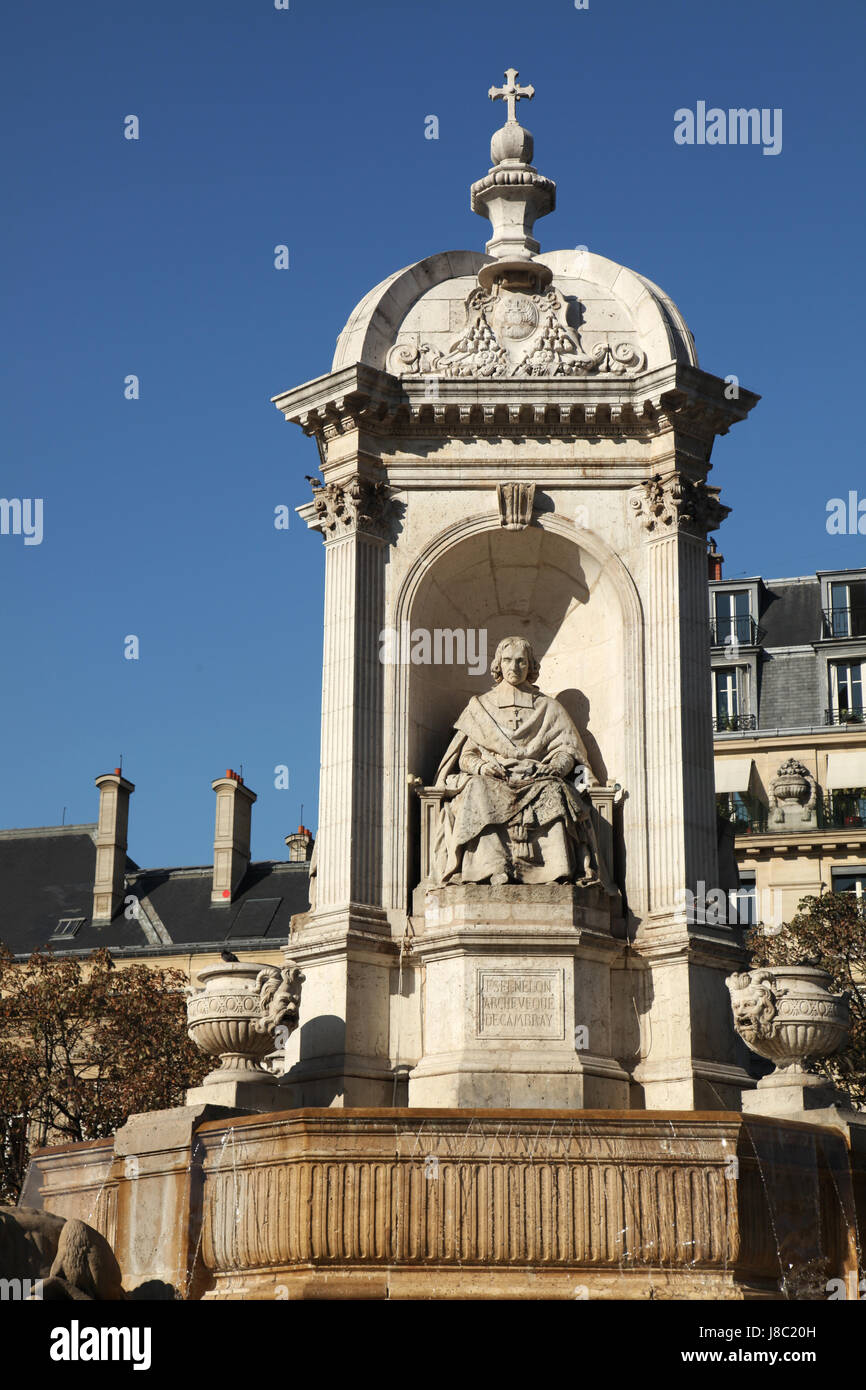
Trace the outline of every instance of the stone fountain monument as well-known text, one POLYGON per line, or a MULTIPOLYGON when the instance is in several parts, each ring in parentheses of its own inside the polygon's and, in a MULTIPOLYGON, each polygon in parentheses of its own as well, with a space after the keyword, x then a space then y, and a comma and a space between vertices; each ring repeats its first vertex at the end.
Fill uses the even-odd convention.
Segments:
POLYGON ((754 988, 737 930, 695 918, 686 905, 719 880, 708 679, 707 536, 728 514, 708 476, 714 439, 748 415, 758 396, 700 368, 693 338, 673 301, 647 278, 582 247, 541 253, 534 224, 555 209, 555 185, 533 166, 533 137, 517 120, 517 102, 533 96, 512 68, 490 97, 505 100, 507 119, 491 140, 491 167, 471 188, 471 207, 492 226, 485 250, 439 252, 389 276, 350 313, 329 372, 274 398, 281 413, 316 441, 322 472, 300 514, 324 541, 325 589, 320 810, 311 910, 294 919, 281 978, 256 965, 218 969, 189 1004, 192 1030, 222 1062, 180 1112, 133 1117, 113 1141, 42 1153, 33 1165, 44 1207, 88 1220, 112 1240, 128 1287, 157 1278, 183 1297, 419 1297, 772 1298, 857 1269, 855 1208, 866 1204, 847 1129, 825 1108, 818 1126, 795 1103, 801 1072, 756 1092, 746 1044, 777 1058, 790 1040, 766 1042, 768 988, 754 988), (280 1025, 285 1035, 279 1076, 264 1073, 280 1025))
POLYGON ((700 369, 692 336, 672 300, 647 278, 582 248, 541 253, 533 225, 555 207, 555 184, 533 167, 533 136, 516 120, 517 101, 534 95, 511 69, 491 97, 505 100, 508 120, 491 141, 491 168, 471 189, 472 209, 492 224, 485 252, 441 252, 391 276, 363 297, 339 338, 331 373, 274 398, 286 418, 317 440, 322 478, 301 515, 325 542, 325 588, 322 750, 316 905, 292 933, 291 953, 306 973, 305 1016, 288 1060, 286 1083, 296 1105, 394 1105, 396 1092, 408 1105, 737 1108, 742 1088, 752 1085, 730 1022, 725 979, 744 959, 729 929, 687 920, 685 891, 719 883, 708 684, 707 535, 728 513, 707 478, 714 439, 746 416, 758 397, 700 369), (486 664, 504 638, 523 640, 532 668, 516 685, 486 664), (489 659, 472 667, 461 654, 482 642, 489 659), (591 846, 589 875, 579 845, 591 846))

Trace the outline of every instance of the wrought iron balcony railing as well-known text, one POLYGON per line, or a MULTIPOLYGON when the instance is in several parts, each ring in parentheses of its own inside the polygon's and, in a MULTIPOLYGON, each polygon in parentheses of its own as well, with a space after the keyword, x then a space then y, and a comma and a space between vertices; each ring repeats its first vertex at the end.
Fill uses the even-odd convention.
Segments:
MULTIPOLYGON (((845 829, 866 829, 866 788, 854 789, 837 792, 824 792, 818 803, 816 830, 845 829)), ((801 836, 805 833, 803 829, 786 823, 769 824, 769 807, 760 802, 749 808, 741 803, 733 810, 722 804, 726 798, 717 797, 719 815, 733 824, 736 835, 795 834, 801 836)))
POLYGON ((833 607, 822 611, 822 638, 866 638, 866 607, 833 607))
POLYGON ((862 724, 866 723, 866 711, 861 707, 855 707, 850 709, 844 708, 839 709, 833 708, 825 710, 825 725, 837 725, 862 724))
POLYGON ((750 615, 736 615, 738 616, 717 617, 710 620, 711 645, 723 647, 732 643, 742 646, 757 646, 763 638, 764 632, 750 615))
POLYGON ((820 820, 824 828, 866 828, 866 789, 852 789, 840 792, 825 792, 820 820))
POLYGON ((756 729, 756 714, 722 714, 713 719, 713 728, 715 732, 737 732, 756 729))

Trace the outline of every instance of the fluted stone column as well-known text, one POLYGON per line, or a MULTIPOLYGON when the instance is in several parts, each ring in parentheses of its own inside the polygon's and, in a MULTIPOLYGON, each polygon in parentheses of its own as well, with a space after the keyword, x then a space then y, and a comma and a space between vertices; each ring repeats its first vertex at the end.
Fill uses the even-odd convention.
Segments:
POLYGON ((741 1053, 724 1017, 725 976, 743 960, 737 935, 728 924, 708 925, 692 907, 719 885, 715 828, 712 729, 708 694, 709 638, 706 598, 706 535, 729 511, 718 500, 718 490, 677 470, 643 484, 630 501, 647 542, 646 741, 649 836, 649 912, 635 939, 647 968, 642 995, 646 1052, 635 1073, 649 1108, 737 1108, 744 1076, 741 1053))
POLYGON ((310 527, 322 533, 326 550, 320 794, 314 909, 296 924, 289 950, 305 972, 305 1021, 289 1045, 284 1085, 290 1105, 380 1105, 393 1103, 393 1075, 389 1057, 390 973, 396 949, 381 902, 383 777, 383 680, 379 636, 383 626, 384 576, 394 508, 386 485, 355 474, 340 483, 315 484, 313 501, 299 511, 310 527))
POLYGON ((359 904, 378 907, 380 899, 382 843, 381 811, 382 751, 382 667, 379 657, 378 634, 382 626, 385 541, 356 528, 349 532, 325 537, 326 557, 322 708, 322 760, 320 790, 317 907, 319 911, 359 904))

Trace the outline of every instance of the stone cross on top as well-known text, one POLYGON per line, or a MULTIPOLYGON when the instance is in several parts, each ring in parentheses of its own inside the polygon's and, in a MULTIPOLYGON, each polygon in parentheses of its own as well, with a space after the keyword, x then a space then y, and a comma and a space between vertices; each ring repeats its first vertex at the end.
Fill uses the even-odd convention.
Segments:
POLYGON ((518 70, 511 68, 505 72, 505 85, 499 88, 492 87, 488 90, 490 99, 504 99, 507 104, 507 122, 516 122, 516 102, 522 98, 531 99, 534 95, 534 86, 521 87, 517 84, 518 70))

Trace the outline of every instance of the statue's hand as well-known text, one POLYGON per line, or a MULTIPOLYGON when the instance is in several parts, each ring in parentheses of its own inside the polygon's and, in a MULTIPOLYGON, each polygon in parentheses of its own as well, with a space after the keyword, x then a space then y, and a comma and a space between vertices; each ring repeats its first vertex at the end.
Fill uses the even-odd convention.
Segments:
POLYGON ((574 765, 574 760, 570 754, 564 753, 559 753, 551 757, 546 765, 548 770, 555 775, 562 777, 566 777, 571 772, 574 765))
POLYGON ((505 770, 497 763, 493 762, 486 762, 481 765, 479 771, 480 775, 504 780, 506 776, 505 770))

